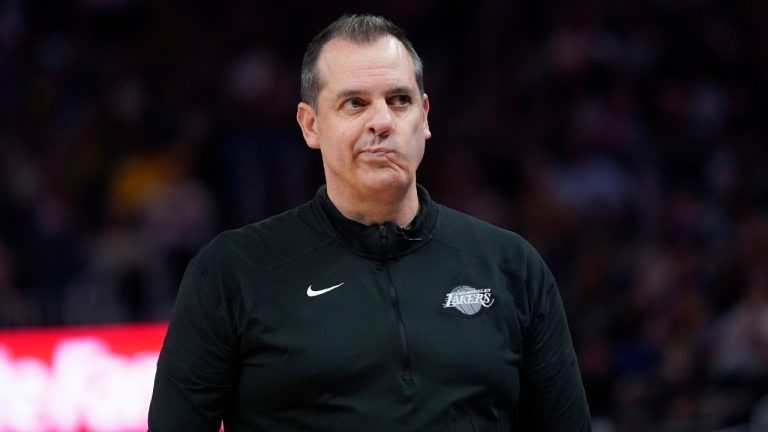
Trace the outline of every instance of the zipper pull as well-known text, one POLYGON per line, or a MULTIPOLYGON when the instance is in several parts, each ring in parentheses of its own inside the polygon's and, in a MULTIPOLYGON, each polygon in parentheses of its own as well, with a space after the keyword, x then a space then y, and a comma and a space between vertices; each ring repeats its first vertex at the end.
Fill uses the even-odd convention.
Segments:
POLYGON ((381 243, 381 250, 382 256, 386 256, 387 231, 386 227, 383 223, 382 225, 379 225, 379 231, 381 243))

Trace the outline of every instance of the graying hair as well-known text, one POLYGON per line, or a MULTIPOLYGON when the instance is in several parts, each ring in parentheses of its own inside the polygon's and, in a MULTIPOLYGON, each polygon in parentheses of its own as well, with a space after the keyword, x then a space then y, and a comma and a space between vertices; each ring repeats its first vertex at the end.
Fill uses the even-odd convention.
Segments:
POLYGON ((347 40, 357 44, 370 44, 377 41, 383 37, 390 35, 394 37, 402 43, 412 58, 416 82, 420 93, 424 94, 423 73, 423 63, 411 43, 406 37, 405 32, 389 20, 379 16, 367 15, 344 15, 332 23, 312 39, 305 52, 302 63, 301 80, 301 100, 317 110, 318 96, 323 85, 317 70, 317 62, 323 47, 331 40, 338 38, 347 40))

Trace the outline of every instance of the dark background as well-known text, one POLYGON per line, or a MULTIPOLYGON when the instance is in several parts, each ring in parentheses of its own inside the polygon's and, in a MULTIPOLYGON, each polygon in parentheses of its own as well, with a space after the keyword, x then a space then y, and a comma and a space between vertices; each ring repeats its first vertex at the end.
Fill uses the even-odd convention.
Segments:
POLYGON ((355 3, 249 2, 84 0, 68 1, 0 1, 0 328, 166 320, 186 262, 219 231, 254 222, 308 200, 323 182, 320 156, 305 146, 295 119, 301 56, 310 38, 343 12, 382 13, 407 30, 424 61, 432 133, 418 179, 438 201, 522 234, 542 253, 558 279, 566 305, 597 431, 747 431, 745 425, 767 415, 768 375, 768 84, 768 2, 734 0, 470 2, 394 1, 363 7, 355 3))

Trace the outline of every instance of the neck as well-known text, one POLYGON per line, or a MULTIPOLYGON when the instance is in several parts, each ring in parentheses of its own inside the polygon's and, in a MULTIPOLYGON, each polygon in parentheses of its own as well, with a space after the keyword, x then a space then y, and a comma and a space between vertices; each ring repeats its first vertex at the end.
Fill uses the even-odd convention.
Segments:
POLYGON ((327 190, 329 198, 336 208, 347 218, 366 225, 379 224, 386 222, 392 222, 402 227, 407 226, 417 215, 419 208, 418 196, 415 183, 402 190, 394 191, 388 190, 369 193, 361 196, 348 189, 335 187, 327 183, 327 190))

